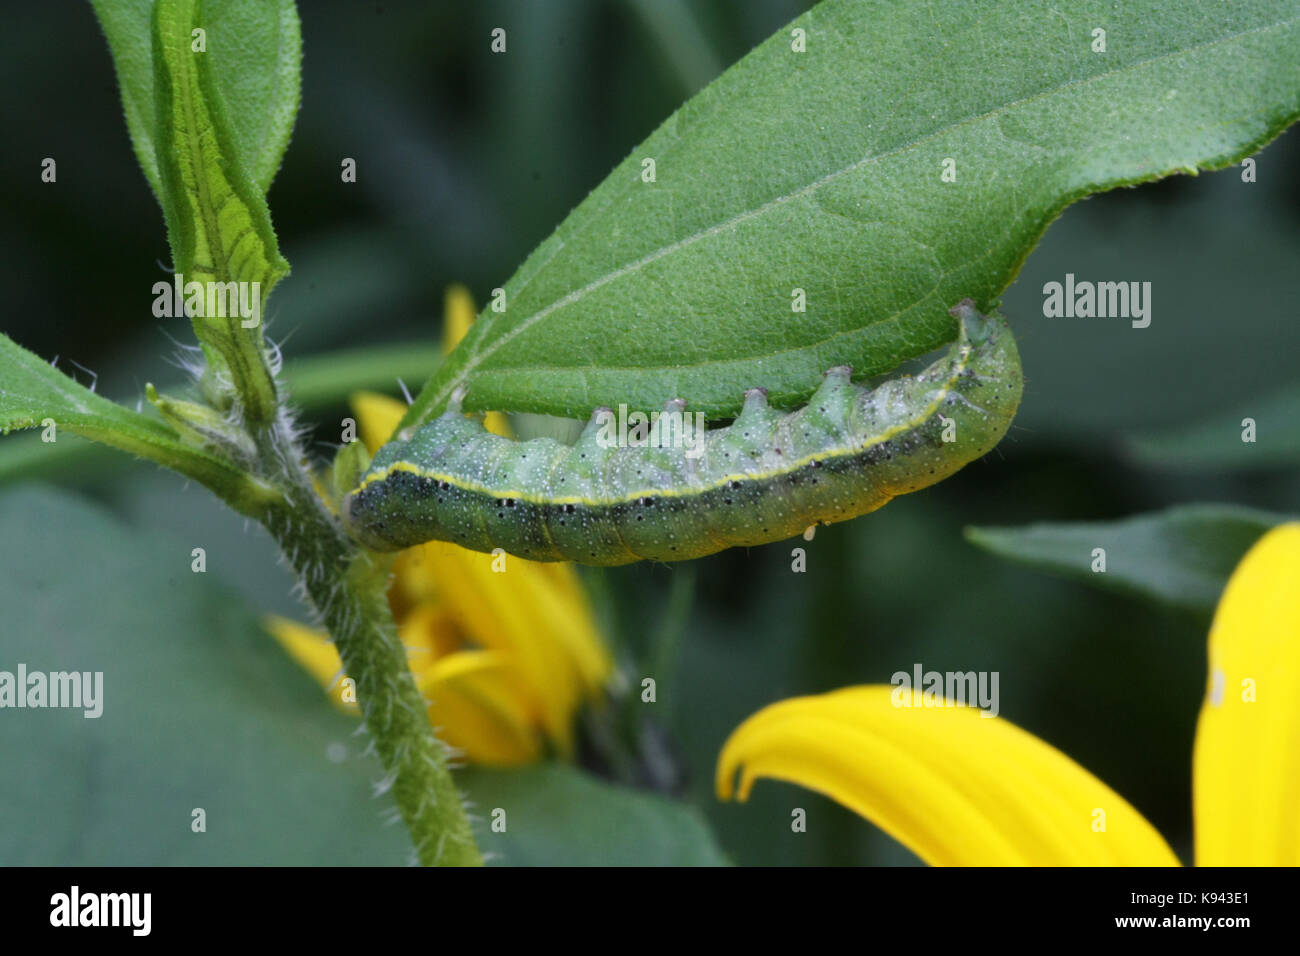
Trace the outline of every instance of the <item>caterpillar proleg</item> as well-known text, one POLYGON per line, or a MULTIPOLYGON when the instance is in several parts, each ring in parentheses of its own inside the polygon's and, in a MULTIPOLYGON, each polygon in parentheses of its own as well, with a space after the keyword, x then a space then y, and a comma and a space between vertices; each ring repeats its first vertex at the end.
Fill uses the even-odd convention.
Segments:
MULTIPOLYGON (((915 376, 901 376, 870 390, 852 384, 848 366, 831 367, 805 407, 786 413, 771 408, 761 387, 746 391, 743 410, 730 425, 709 430, 694 451, 678 442, 612 447, 603 426, 609 410, 598 410, 573 447, 545 437, 521 443, 497 436, 461 413, 459 400, 408 438, 383 446, 359 484, 343 501, 342 516, 352 535, 372 549, 391 552, 437 538, 487 553, 496 548, 533 560, 567 560, 596 565, 619 565, 643 559, 674 561, 704 556, 730 547, 761 544, 793 537, 813 525, 845 520, 874 511, 893 498, 935 484, 991 450, 1006 432, 1020 402, 1022 376, 1016 344, 1003 317, 980 315, 968 299, 951 310, 959 320, 959 336, 946 355, 915 376)), ((683 403, 674 399, 667 409, 680 412, 683 403)))

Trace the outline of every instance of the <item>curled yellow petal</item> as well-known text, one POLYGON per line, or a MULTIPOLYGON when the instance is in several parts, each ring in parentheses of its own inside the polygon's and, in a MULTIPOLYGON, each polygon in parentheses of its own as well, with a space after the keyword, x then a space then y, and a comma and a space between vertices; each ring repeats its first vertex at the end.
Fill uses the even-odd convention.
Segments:
POLYGON ((417 686, 429 700, 429 719, 447 743, 463 751, 468 760, 479 765, 510 766, 533 762, 541 756, 542 744, 536 727, 536 716, 527 706, 528 693, 520 686, 519 675, 506 657, 490 651, 460 651, 437 661, 420 675, 417 686))
POLYGON ((345 710, 355 713, 358 709, 354 700, 344 700, 343 667, 339 655, 327 633, 301 624, 286 618, 272 615, 263 618, 263 626, 272 634, 291 657, 326 690, 331 700, 345 710))
POLYGON ((1300 866, 1300 669, 1300 524, 1290 523, 1271 530, 1250 549, 1232 575, 1217 608, 1208 643, 1209 674, 1196 737, 1193 778, 1197 865, 1219 866, 1300 866))
POLYGON ((972 707, 923 706, 921 693, 907 689, 879 685, 850 688, 823 695, 791 699, 770 706, 749 718, 729 737, 719 757, 716 782, 719 798, 730 799, 736 772, 741 771, 737 797, 744 801, 757 777, 780 779, 821 792, 867 818, 932 865, 1177 865, 1177 860, 1163 839, 1130 804, 1064 754, 1000 717, 988 718, 972 707))

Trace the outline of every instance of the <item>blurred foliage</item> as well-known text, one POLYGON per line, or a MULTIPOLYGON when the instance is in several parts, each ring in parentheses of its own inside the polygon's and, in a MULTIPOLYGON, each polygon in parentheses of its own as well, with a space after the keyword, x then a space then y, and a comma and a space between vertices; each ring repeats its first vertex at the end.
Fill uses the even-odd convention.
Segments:
POLYGON ((1203 419, 1129 437, 1128 448, 1131 458, 1142 465, 1155 468, 1242 472, 1295 467, 1300 464, 1300 385, 1292 384, 1272 393, 1258 395, 1227 408, 1219 408, 1203 419), (1262 441, 1259 429, 1265 430, 1262 441))
POLYGON ((255 615, 213 576, 190 573, 190 545, 159 533, 128 528, 100 508, 62 493, 19 489, 0 492, 0 603, 5 609, 4 669, 103 671, 103 714, 92 720, 77 710, 11 710, 0 723, 0 748, 11 771, 3 795, 0 857, 7 865, 65 863, 86 865, 286 863, 375 864, 404 861, 410 843, 400 828, 384 827, 368 784, 380 774, 377 762, 362 758, 352 720, 320 708, 320 690, 261 633, 255 615), (206 812, 206 833, 191 831, 193 809, 206 812), (67 593, 67 584, 75 584, 76 599, 41 599, 67 593), (289 805, 296 825, 284 825, 289 805), (49 826, 14 825, 41 819, 49 826))
POLYGON ((1195 504, 1108 522, 1044 523, 1012 528, 972 527, 965 532, 969 541, 995 554, 1105 588, 1191 610, 1204 616, 1207 622, 1233 570, 1248 550, 1269 528, 1295 518, 1238 506, 1195 504))
MULTIPOLYGON (((189 544, 155 532, 136 532, 83 500, 44 489, 0 492, 0 604, 8 613, 5 669, 103 671, 103 714, 88 719, 79 711, 13 710, 0 723, 0 752, 6 757, 8 782, 1 798, 0 857, 7 865, 260 864, 378 865, 404 862, 411 849, 403 828, 383 825, 383 805, 373 798, 383 768, 365 750, 352 720, 323 706, 319 688, 262 632, 253 614, 217 580, 189 572, 189 544), (77 600, 29 600, 26 595, 59 594, 70 580, 78 585, 77 600), (204 810, 204 832, 191 829, 195 808, 204 810), (58 822, 47 826, 13 825, 39 819, 58 822)), ((612 786, 570 767, 540 767, 513 774, 480 771, 460 775, 458 784, 482 811, 481 844, 504 863, 725 864, 698 812, 661 797, 612 786), (492 831, 488 815, 499 808, 505 815, 505 832, 492 831)))
MULTIPOLYGON (((814 541, 729 552, 697 563, 694 603, 657 704, 627 703, 676 773, 659 776, 713 825, 721 850, 736 863, 909 863, 910 855, 846 810, 798 788, 763 782, 747 805, 718 804, 712 793, 713 764, 725 735, 754 710, 781 697, 882 680, 912 667, 1001 671, 1002 714, 1071 755, 1126 796, 1186 855, 1191 833, 1187 760, 1205 678, 1205 625, 1196 614, 1154 607, 1000 561, 963 541, 963 526, 1114 520, 1195 500, 1294 513, 1300 494, 1296 472, 1144 467, 1126 455, 1125 435, 1184 427, 1293 384, 1300 327, 1292 321, 1294 264, 1300 260, 1300 140, 1291 132, 1258 156, 1258 182, 1245 184, 1236 169, 1106 194, 1070 208, 1050 230, 1002 301, 1020 344, 1027 380, 1021 415, 998 451, 951 480, 855 522, 819 529, 814 541), (1041 286, 1070 272, 1080 278, 1152 281, 1154 322, 1140 331, 1121 321, 1043 318, 1041 286), (792 806, 808 808, 808 833, 790 832, 792 806), (793 545, 808 549, 808 573, 790 572, 793 545)), ((808 5, 784 0, 376 2, 303 3, 303 111, 269 198, 292 275, 271 299, 268 333, 295 360, 329 351, 435 341, 444 286, 463 280, 481 303, 589 190, 690 93, 808 5), (511 27, 509 56, 486 52, 491 27, 511 27), (358 183, 338 182, 342 157, 358 157, 358 183), (664 41, 690 30, 694 54, 664 41)), ((132 860, 176 859, 194 799, 159 742, 158 714, 179 712, 172 746, 213 760, 195 780, 247 820, 245 835, 281 829, 255 858, 305 862, 328 845, 335 861, 404 860, 401 828, 373 828, 382 807, 363 792, 378 767, 353 758, 350 728, 253 626, 255 612, 299 613, 269 538, 173 475, 122 460, 66 472, 58 481, 113 512, 114 522, 66 497, 36 513, 32 498, 0 498, 0 522, 34 511, 25 553, 46 575, 4 599, 0 665, 113 669, 109 618, 133 624, 119 653, 157 662, 121 669, 108 688, 128 688, 141 751, 121 727, 118 753, 141 773, 114 773, 88 756, 93 722, 62 713, 52 765, 19 736, 0 737, 0 757, 10 769, 0 803, 5 821, 37 819, 31 784, 59 769, 77 780, 41 806, 40 815, 104 827, 135 804, 158 809, 152 824, 135 823, 132 860), (298 776, 298 798, 281 793, 282 777, 258 781, 251 759, 216 760, 252 750, 298 776), (120 573, 113 569, 122 542, 165 532, 175 545, 150 544, 120 573), (208 548, 208 578, 200 586, 187 568, 192 546, 208 548), (321 747, 338 739, 350 748, 344 766, 325 765, 321 747), (142 581, 166 599, 165 614, 142 605, 142 581), (54 589, 71 583, 89 594, 83 607, 54 589), (214 699, 239 690, 243 716, 214 699), (188 693, 212 709, 180 710, 188 693), (165 808, 150 793, 174 787, 165 808)), ((189 330, 151 316, 152 288, 168 255, 160 212, 131 152, 107 50, 88 7, 47 3, 5 23, 0 90, 9 131, 0 166, 9 188, 0 220, 0 279, 9 294, 3 330, 40 356, 63 354, 99 374, 99 392, 133 403, 189 330), (42 157, 58 157, 58 186, 39 183, 42 157), (48 69, 49 41, 58 36, 61 68, 48 69)), ((665 664, 660 647, 678 568, 642 564, 599 575, 616 615, 631 687, 665 664)), ((86 861, 83 848, 4 843, 4 861, 86 861)), ((341 396, 310 411, 323 461, 346 412, 341 396)), ((520 833, 519 859, 546 861, 548 851, 520 833)), ((1288 425, 1259 430, 1259 453, 1288 425)), ((537 818, 559 825, 563 800, 537 818)))

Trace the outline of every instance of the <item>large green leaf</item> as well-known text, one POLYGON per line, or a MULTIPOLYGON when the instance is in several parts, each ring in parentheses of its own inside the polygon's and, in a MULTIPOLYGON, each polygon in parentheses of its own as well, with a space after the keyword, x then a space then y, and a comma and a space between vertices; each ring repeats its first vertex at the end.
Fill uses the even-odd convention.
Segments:
POLYGON ((257 498, 257 490, 248 475, 226 461, 183 443, 177 433, 163 422, 125 408, 98 396, 0 333, 0 434, 19 429, 42 427, 47 420, 53 424, 52 438, 57 445, 61 428, 160 463, 202 483, 232 503, 257 498))
POLYGON ((736 413, 743 389, 762 384, 780 406, 805 399, 828 366, 849 362, 863 379, 933 349, 955 333, 947 308, 966 295, 988 309, 1006 287, 1043 231, 1068 203, 1102 189, 1231 164, 1268 142, 1300 114, 1300 12, 1293 0, 1078 2, 1064 5, 1046 0, 949 4, 871 0, 827 0, 765 42, 685 105, 631 153, 506 282, 505 312, 488 308, 451 358, 431 379, 407 417, 408 425, 438 412, 458 385, 469 384, 467 406, 582 416, 600 404, 653 408, 678 395, 711 416, 736 413), (807 312, 791 312, 795 288, 806 290, 807 312), (1106 52, 1093 52, 1093 29, 1106 30, 1106 52), (807 52, 792 50, 794 29, 805 31, 807 52), (645 159, 655 160, 655 183, 641 179, 645 159), (941 178, 948 158, 955 162, 956 181, 941 178))
POLYGON ((1293 517, 1232 505, 1195 504, 1110 522, 1041 523, 1022 527, 974 527, 966 529, 966 537, 975 544, 1002 557, 1098 586, 1206 614, 1211 613, 1230 575, 1247 550, 1268 529, 1293 517), (1095 548, 1104 550, 1105 571, 1093 570, 1099 566, 1095 548))
POLYGON ((485 825, 480 827, 479 846, 495 862, 511 865, 712 866, 728 864, 701 815, 688 805, 606 783, 572 767, 554 764, 513 771, 474 770, 457 777, 485 825), (505 832, 490 831, 494 810, 504 810, 505 832))
MULTIPOLYGON (((301 47, 299 22, 293 0, 206 0, 202 10, 207 37, 207 55, 213 62, 217 88, 236 143, 239 163, 263 194, 268 190, 287 146, 299 103, 301 47)), ((90 0, 112 52, 128 126, 138 160, 156 195, 162 195, 158 166, 151 22, 155 0, 90 0)))
POLYGON ((354 720, 332 710, 317 686, 288 659, 220 582, 222 564, 240 558, 209 543, 142 535, 77 497, 43 490, 15 489, 0 495, 0 603, 6 620, 0 630, 0 669, 13 673, 21 662, 30 671, 103 672, 103 715, 88 720, 80 710, 0 710, 0 753, 6 780, 0 788, 0 865, 291 865, 403 864, 409 859, 409 841, 400 827, 384 826, 387 801, 374 799, 372 785, 383 773, 377 761, 363 755, 354 720), (206 574, 191 572, 191 547, 208 547, 206 574), (191 832, 192 810, 206 810, 206 833, 191 832))
POLYGON ((1126 449, 1134 459, 1147 466, 1166 469, 1201 468, 1219 471, 1246 471, 1300 465, 1300 386, 1291 386, 1229 409, 1216 411, 1211 417, 1181 427, 1129 437, 1126 449), (1242 437, 1249 434, 1254 440, 1244 441, 1242 437), (1253 427, 1243 425, 1249 419, 1253 427))
MULTIPOLYGON (((0 726, 0 753, 8 783, 0 789, 0 865, 266 864, 405 863, 410 848, 402 828, 382 825, 387 805, 372 795, 381 770, 355 733, 355 721, 334 711, 317 685, 295 666, 221 582, 223 564, 240 559, 214 542, 142 534, 75 496, 46 490, 14 489, 0 494, 0 604, 6 616, 0 635, 0 671, 103 671, 103 716, 87 720, 79 710, 4 710, 0 726), (207 547, 207 573, 191 572, 191 547, 207 547), (191 832, 191 810, 206 810, 207 833, 191 832)), ((615 787, 571 767, 543 766, 510 772, 466 771, 456 777, 478 809, 481 845, 504 864, 717 864, 726 862, 697 811, 668 799, 615 787), (506 810, 506 832, 489 832, 493 809, 506 810)))

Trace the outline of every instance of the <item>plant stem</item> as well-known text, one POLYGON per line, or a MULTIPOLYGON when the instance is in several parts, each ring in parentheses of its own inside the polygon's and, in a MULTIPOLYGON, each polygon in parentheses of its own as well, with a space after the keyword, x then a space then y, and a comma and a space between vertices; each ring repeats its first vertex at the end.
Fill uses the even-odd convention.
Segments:
POLYGON ((459 794, 451 778, 446 749, 436 737, 428 719, 427 706, 412 677, 387 600, 388 562, 371 555, 349 540, 313 488, 288 424, 281 422, 264 431, 258 442, 264 463, 272 464, 286 501, 265 512, 262 519, 296 571, 307 598, 334 640, 346 674, 356 682, 357 702, 385 772, 383 790, 390 786, 413 841, 419 862, 424 865, 482 865, 482 860, 459 794))

